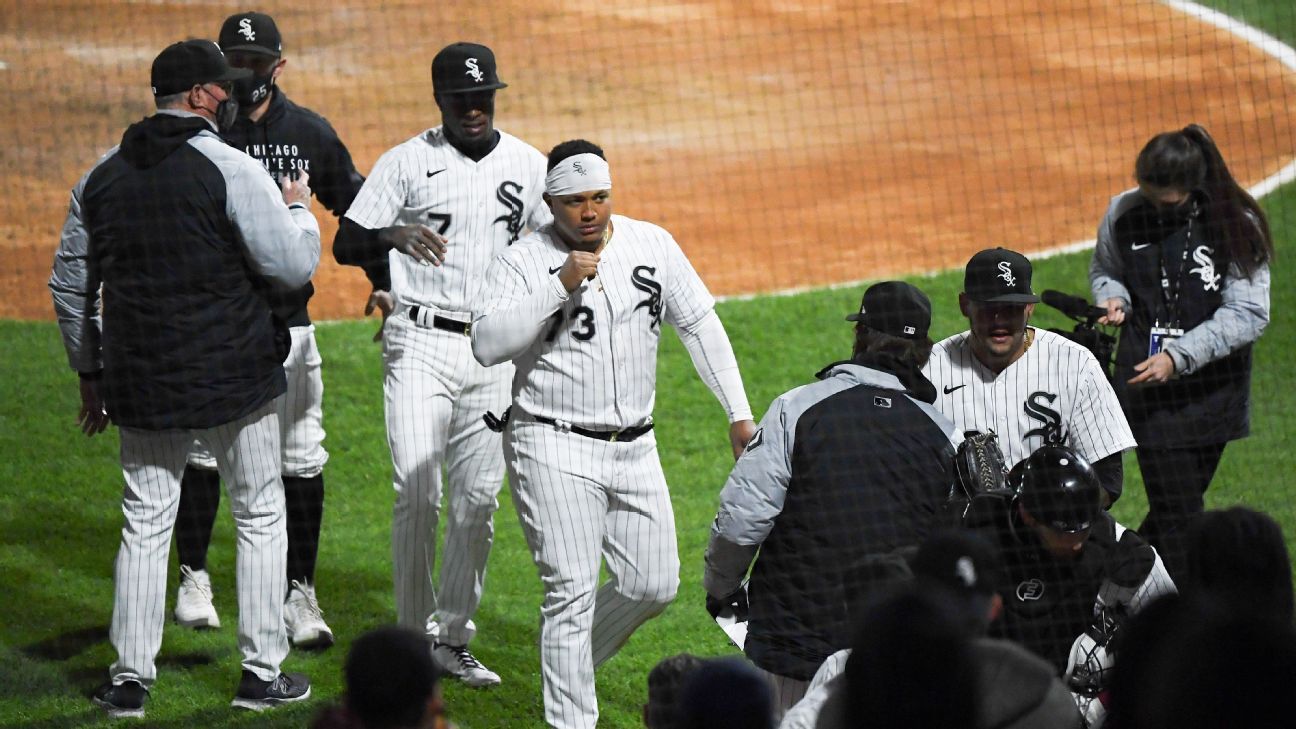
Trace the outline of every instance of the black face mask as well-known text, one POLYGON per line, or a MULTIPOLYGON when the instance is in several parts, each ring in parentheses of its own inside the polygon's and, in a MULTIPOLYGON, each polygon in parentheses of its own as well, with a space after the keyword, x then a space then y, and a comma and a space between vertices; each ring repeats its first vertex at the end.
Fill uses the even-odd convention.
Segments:
POLYGON ((233 93, 238 102, 246 111, 255 107, 270 95, 273 85, 273 70, 263 75, 256 75, 235 81, 233 87, 233 93))
POLYGON ((239 102, 231 95, 219 103, 214 113, 217 127, 220 132, 226 132, 232 128, 237 118, 239 109, 239 102))
POLYGON ((1197 205, 1193 196, 1189 195, 1184 201, 1172 206, 1156 206, 1157 220, 1164 225, 1180 226, 1187 223, 1197 213, 1197 205))

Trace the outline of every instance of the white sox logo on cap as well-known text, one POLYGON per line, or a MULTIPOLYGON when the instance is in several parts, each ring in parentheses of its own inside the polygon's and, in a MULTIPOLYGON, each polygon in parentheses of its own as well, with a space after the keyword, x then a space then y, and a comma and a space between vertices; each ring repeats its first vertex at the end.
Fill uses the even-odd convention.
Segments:
POLYGON ((239 21, 239 27, 238 32, 242 35, 249 41, 255 41, 256 36, 252 26, 252 18, 244 18, 239 21))
POLYGON ((465 65, 468 70, 464 74, 471 76, 476 83, 480 83, 484 80, 484 76, 478 66, 477 58, 469 58, 465 60, 465 65))
POLYGON ((956 575, 965 587, 970 588, 976 586, 976 572, 975 567, 971 558, 966 556, 960 556, 956 563, 956 575))
POLYGON ((998 265, 998 269, 1002 272, 997 276, 1004 280, 1008 286, 1014 286, 1016 280, 1011 269, 1011 264, 1007 261, 1001 261, 998 265))

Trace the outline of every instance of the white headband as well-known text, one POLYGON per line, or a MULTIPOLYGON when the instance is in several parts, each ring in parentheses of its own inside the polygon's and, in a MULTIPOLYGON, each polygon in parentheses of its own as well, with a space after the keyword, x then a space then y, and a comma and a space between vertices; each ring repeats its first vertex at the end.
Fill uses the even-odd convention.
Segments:
POLYGON ((552 196, 573 194, 595 190, 611 189, 610 167, 604 159, 592 153, 581 153, 564 159, 553 167, 545 177, 545 192, 552 196))

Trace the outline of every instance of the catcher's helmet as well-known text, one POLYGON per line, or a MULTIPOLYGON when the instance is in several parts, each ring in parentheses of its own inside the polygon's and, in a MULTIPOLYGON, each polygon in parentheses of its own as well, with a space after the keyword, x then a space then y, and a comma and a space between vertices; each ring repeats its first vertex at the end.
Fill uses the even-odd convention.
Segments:
POLYGON ((1095 471, 1090 463, 1070 447, 1056 445, 1045 445, 1017 464, 1010 471, 1006 481, 1016 494, 1016 499, 1030 516, 1049 528, 1060 532, 1075 533, 1087 530, 1102 511, 1101 485, 1095 471))

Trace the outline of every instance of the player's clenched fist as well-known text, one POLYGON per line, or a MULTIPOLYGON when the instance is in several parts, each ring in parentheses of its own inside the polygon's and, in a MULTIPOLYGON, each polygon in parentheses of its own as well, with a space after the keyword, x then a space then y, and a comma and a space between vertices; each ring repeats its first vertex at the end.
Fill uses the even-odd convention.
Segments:
POLYGON ((415 224, 414 225, 396 226, 383 229, 379 236, 383 242, 426 265, 439 266, 445 258, 447 239, 425 225, 415 224))
POLYGON ((560 280, 568 292, 574 291, 584 279, 592 277, 596 272, 596 268, 599 261, 599 254, 585 251, 572 250, 558 273, 560 280))
POLYGON ((309 175, 306 171, 300 170, 296 179, 286 176, 281 180, 281 190, 283 199, 286 205, 291 205, 297 202, 310 207, 311 189, 309 185, 309 175))

